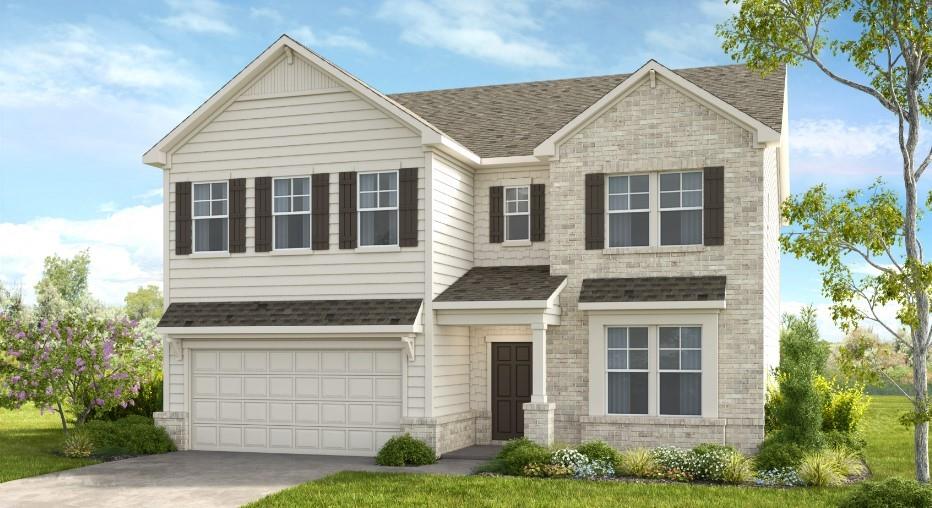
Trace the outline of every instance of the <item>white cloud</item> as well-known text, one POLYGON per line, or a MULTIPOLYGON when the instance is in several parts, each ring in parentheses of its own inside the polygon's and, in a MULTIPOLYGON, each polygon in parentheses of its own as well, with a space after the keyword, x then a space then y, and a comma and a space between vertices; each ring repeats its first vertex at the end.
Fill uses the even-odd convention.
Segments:
POLYGON ((250 11, 250 16, 254 18, 265 19, 276 23, 280 23, 284 21, 283 16, 276 10, 272 8, 264 7, 257 8, 252 6, 249 11, 250 11))
POLYGON ((534 16, 535 8, 529 0, 506 2, 491 0, 481 0, 466 2, 454 0, 386 0, 379 11, 379 16, 400 26, 402 40, 416 45, 440 48, 470 57, 499 64, 526 67, 558 67, 567 65, 569 58, 564 52, 531 33, 543 31, 534 16))
POLYGON ((715 33, 715 27, 737 11, 737 6, 730 4, 726 6, 723 2, 707 0, 695 4, 699 14, 691 17, 691 21, 672 25, 666 22, 658 26, 647 29, 644 34, 644 44, 640 52, 640 63, 652 57, 668 67, 692 67, 706 65, 716 62, 722 54, 721 44, 715 33))
POLYGON ((839 119, 802 119, 790 125, 790 145, 794 151, 804 152, 819 157, 831 157, 848 159, 864 157, 882 153, 887 153, 897 150, 897 129, 893 123, 878 123, 858 125, 849 124, 839 119))
POLYGON ((352 49, 364 53, 371 53, 372 49, 367 43, 355 34, 349 33, 331 33, 319 35, 306 25, 297 28, 289 32, 289 35, 305 45, 312 48, 319 47, 328 47, 352 49))
POLYGON ((150 206, 137 206, 120 210, 101 219, 77 220, 58 218, 39 218, 23 223, 0 223, 0 263, 0 278, 6 286, 20 286, 27 301, 34 301, 34 287, 41 277, 44 257, 54 254, 69 257, 86 248, 90 250, 91 262, 89 280, 91 294, 108 304, 120 304, 127 292, 147 283, 161 286, 162 258, 162 205, 150 206))
POLYGON ((208 33, 231 34, 235 32, 234 28, 225 21, 225 7, 213 0, 166 0, 173 14, 160 20, 166 25, 183 30, 201 33, 208 33))

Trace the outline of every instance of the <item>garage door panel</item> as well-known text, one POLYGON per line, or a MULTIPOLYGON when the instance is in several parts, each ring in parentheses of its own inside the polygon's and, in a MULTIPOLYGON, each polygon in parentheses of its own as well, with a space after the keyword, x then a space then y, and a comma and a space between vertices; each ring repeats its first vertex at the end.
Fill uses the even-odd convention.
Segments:
POLYGON ((258 351, 254 350, 192 350, 191 377, 192 445, 193 449, 364 455, 374 455, 387 440, 400 433, 402 390, 402 354, 398 351, 349 349, 333 350, 258 351))

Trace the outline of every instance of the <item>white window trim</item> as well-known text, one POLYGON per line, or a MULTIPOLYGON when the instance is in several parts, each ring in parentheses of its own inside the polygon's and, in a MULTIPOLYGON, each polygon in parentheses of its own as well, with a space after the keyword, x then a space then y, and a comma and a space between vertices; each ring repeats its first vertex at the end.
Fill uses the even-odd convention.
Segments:
POLYGON ((659 172, 656 177, 657 185, 656 189, 657 203, 657 230, 656 234, 657 240, 657 245, 664 247, 677 247, 695 245, 704 245, 704 213, 701 212, 704 210, 704 170, 700 169, 682 169, 684 170, 667 171, 659 172), (662 212, 687 211, 696 211, 700 211, 700 228, 699 226, 700 237, 699 242, 694 244, 677 244, 663 245, 661 233, 662 225, 662 212), (682 206, 682 175, 686 173, 692 173, 697 172, 700 174, 700 205, 691 207, 662 208, 660 197, 663 192, 660 187, 660 174, 680 174, 680 190, 676 191, 666 191, 666 193, 671 193, 676 192, 680 194, 680 203, 682 206))
MULTIPOLYGON (((627 352, 626 365, 630 366, 630 336, 630 328, 641 328, 641 326, 607 326, 604 328, 606 335, 605 349, 606 359, 604 376, 606 401, 605 404, 606 414, 614 415, 635 416, 648 416, 650 413, 650 397, 648 397, 648 413, 608 413, 608 395, 607 391, 608 383, 608 377, 610 373, 648 373, 648 388, 650 388, 651 368, 650 370, 651 348, 651 327, 646 327, 648 332, 647 343, 648 366, 647 369, 633 369, 629 368, 621 369, 613 369, 608 367, 608 351, 613 350, 623 350, 627 352), (625 328, 629 330, 626 337, 628 347, 624 348, 609 348, 607 341, 608 328, 625 328)), ((632 348, 636 350, 646 350, 643 348, 632 348)))
MULTIPOLYGON (((381 171, 369 171, 357 173, 357 180, 356 184, 357 188, 356 194, 357 206, 357 242, 356 244, 358 249, 365 249, 391 247, 398 247, 400 239, 400 214, 396 212, 396 243, 389 244, 361 245, 361 222, 362 212, 371 211, 384 211, 399 210, 400 196, 400 175, 398 170, 383 170, 381 171), (359 206, 361 202, 360 198, 363 191, 361 189, 361 178, 363 175, 380 174, 384 173, 394 173, 396 176, 396 205, 392 207, 363 208, 359 206)), ((375 192, 378 196, 379 188, 377 183, 377 191, 364 191, 368 193, 375 192)))
MULTIPOLYGON (((272 244, 273 252, 296 251, 302 251, 311 250, 313 241, 312 230, 313 226, 312 213, 312 179, 310 175, 298 175, 294 176, 273 177, 272 184, 272 213, 273 217, 272 230, 272 244), (300 178, 308 178, 308 211, 306 212, 275 212, 275 182, 279 180, 292 180, 300 178), (307 247, 276 248, 276 233, 275 216, 286 216, 288 215, 308 215, 309 218, 308 235, 309 242, 307 247)), ((302 194, 297 195, 293 194, 293 181, 290 185, 290 193, 288 196, 292 201, 291 207, 293 208, 293 198, 296 196, 306 196, 302 194)))
POLYGON ((192 254, 217 255, 223 253, 229 253, 229 231, 227 236, 226 248, 222 250, 206 250, 198 251, 196 247, 196 243, 197 236, 196 232, 198 219, 209 219, 222 218, 228 220, 227 227, 229 230, 229 207, 230 203, 229 196, 230 190, 228 180, 217 180, 215 181, 192 182, 191 193, 191 205, 192 237, 191 242, 192 254), (205 216, 197 216, 195 202, 205 202, 204 200, 195 200, 196 193, 194 189, 195 185, 206 185, 210 186, 210 193, 211 199, 205 200, 211 204, 211 215, 205 216), (222 200, 213 200, 212 189, 213 184, 224 184, 226 187, 226 197, 222 201, 226 201, 226 214, 222 215, 212 215, 212 202, 222 200))
MULTIPOLYGON (((606 245, 605 249, 617 249, 621 250, 634 249, 643 249, 657 244, 658 240, 655 236, 657 217, 655 211, 657 207, 655 193, 654 191, 656 187, 655 182, 657 178, 656 173, 648 173, 640 172, 638 173, 613 173, 605 175, 604 189, 605 187, 604 198, 605 208, 606 214, 604 224, 604 236, 606 245), (623 176, 627 177, 642 176, 648 176, 648 208, 635 210, 620 210, 614 211, 610 210, 610 196, 611 198, 609 179, 612 177, 621 177, 623 176), (610 222, 611 214, 632 213, 643 213, 648 212, 648 245, 644 246, 611 246, 611 233, 610 222)), ((630 178, 629 181, 629 192, 625 194, 629 195, 629 206, 630 204, 630 178)))
MULTIPOLYGON (((504 231, 504 243, 508 243, 516 246, 521 245, 517 242, 530 242, 531 233, 530 214, 531 201, 530 190, 530 184, 525 185, 519 185, 505 186, 503 190, 503 201, 504 231), (508 189, 521 189, 523 188, 527 190, 527 212, 515 212, 509 213, 507 205, 509 201, 507 198, 508 189), (527 229, 528 233, 527 238, 521 238, 509 239, 508 216, 526 216, 528 226, 527 229)), ((518 199, 513 202, 526 201, 518 199)))
POLYGON ((631 418, 660 419, 681 419, 686 418, 705 419, 718 417, 718 364, 719 310, 678 311, 674 313, 667 311, 640 311, 634 312, 616 311, 589 311, 589 415, 631 418), (657 331, 659 326, 700 326, 702 330, 702 368, 701 415, 660 415, 659 410, 659 361, 657 331), (631 415, 609 414, 607 410, 607 327, 632 327, 648 326, 649 369, 648 415, 631 415))

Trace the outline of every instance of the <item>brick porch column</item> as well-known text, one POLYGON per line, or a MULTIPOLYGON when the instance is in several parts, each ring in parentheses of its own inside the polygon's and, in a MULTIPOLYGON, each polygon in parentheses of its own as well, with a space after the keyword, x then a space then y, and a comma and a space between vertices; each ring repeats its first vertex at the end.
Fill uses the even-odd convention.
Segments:
POLYGON ((532 335, 532 392, 530 402, 523 405, 524 415, 524 434, 529 440, 545 446, 552 445, 554 438, 554 414, 555 404, 549 402, 546 391, 547 381, 547 372, 546 368, 547 358, 546 330, 547 325, 543 323, 535 323, 531 325, 532 335))

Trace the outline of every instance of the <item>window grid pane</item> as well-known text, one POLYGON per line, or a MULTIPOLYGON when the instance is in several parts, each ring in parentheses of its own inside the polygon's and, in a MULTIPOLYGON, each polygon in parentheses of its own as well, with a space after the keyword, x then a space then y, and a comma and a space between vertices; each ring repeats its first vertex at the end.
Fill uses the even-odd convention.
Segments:
POLYGON ((398 244, 398 173, 394 171, 389 172, 365 173, 359 175, 359 246, 392 245, 398 244))
POLYGON ((311 225, 310 216, 310 177, 296 177, 294 178, 277 178, 273 180, 274 197, 273 202, 274 227, 273 228, 274 246, 275 250, 303 248, 310 248, 311 225))
POLYGON ((659 411, 661 415, 679 415, 696 416, 701 415, 701 328, 694 326, 683 326, 679 327, 659 327, 658 331, 659 341, 658 346, 660 358, 659 365, 659 411))
POLYGON ((645 246, 649 245, 650 230, 649 191, 649 177, 644 175, 624 176, 610 176, 608 188, 608 230, 609 247, 620 247, 645 246))
POLYGON ((529 186, 505 187, 505 204, 504 208, 505 222, 505 240, 530 240, 529 186))
POLYGON ((607 331, 606 345, 607 349, 607 413, 612 414, 647 414, 649 389, 647 327, 610 327, 607 331))
POLYGON ((193 184, 192 202, 193 206, 194 252, 226 251, 228 247, 227 194, 227 182, 214 182, 210 183, 199 183, 193 184))
POLYGON ((666 173, 660 174, 660 190, 659 194, 660 202, 660 245, 693 245, 702 243, 703 226, 702 222, 703 194, 703 173, 699 171, 686 172, 666 173))

